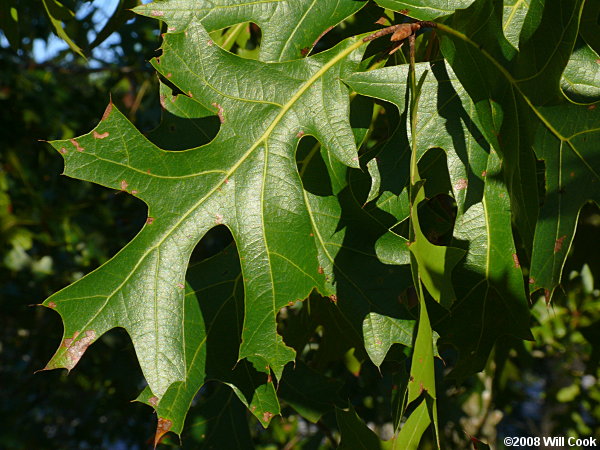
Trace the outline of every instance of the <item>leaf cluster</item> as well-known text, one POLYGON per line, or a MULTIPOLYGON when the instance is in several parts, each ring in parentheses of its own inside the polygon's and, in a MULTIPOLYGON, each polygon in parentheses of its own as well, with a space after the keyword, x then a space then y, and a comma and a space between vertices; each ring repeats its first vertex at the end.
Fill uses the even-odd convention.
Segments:
MULTIPOLYGON (((222 446, 232 438, 223 417, 245 424, 244 406, 266 428, 276 416, 292 409, 306 422, 319 424, 317 436, 343 448, 416 448, 430 423, 434 442, 440 447, 436 385, 442 371, 438 355, 447 359, 449 378, 461 380, 484 369, 499 338, 531 339, 529 296, 540 289, 549 303, 558 288, 582 205, 598 199, 598 46, 593 37, 598 10, 589 2, 575 0, 526 4, 486 0, 420 3, 380 0, 375 3, 291 0, 265 2, 261 7, 232 0, 216 3, 166 0, 137 7, 134 12, 164 21, 162 53, 150 62, 159 74, 163 123, 144 136, 111 101, 98 126, 84 136, 50 142, 66 161, 64 174, 129 194, 147 204, 146 222, 131 242, 99 268, 48 298, 43 305, 58 311, 64 322, 63 342, 45 369, 75 367, 91 344, 112 328, 123 327, 131 339, 147 385, 137 400, 155 408, 158 418, 155 446, 168 430, 181 435, 186 415, 200 391, 202 420, 194 427, 204 446, 222 446), (383 375, 383 413, 393 429, 386 442, 367 428, 347 400, 380 370, 383 375), (398 50, 372 38, 360 21, 380 12, 386 25, 400 21, 435 20, 398 50), (191 263, 196 246, 225 226, 230 234, 214 256, 191 263), (322 33, 337 26, 343 30, 332 40, 322 33)), ((238 448, 251 447, 248 428, 235 426, 238 448)))

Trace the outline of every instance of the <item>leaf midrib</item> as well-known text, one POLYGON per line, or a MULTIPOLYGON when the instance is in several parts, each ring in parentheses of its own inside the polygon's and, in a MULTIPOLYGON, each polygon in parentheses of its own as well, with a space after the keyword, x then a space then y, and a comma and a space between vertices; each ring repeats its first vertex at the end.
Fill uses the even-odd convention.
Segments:
MULTIPOLYGON (((283 105, 282 109, 262 135, 241 157, 226 173, 221 182, 216 183, 212 189, 182 215, 178 221, 167 230, 158 242, 142 254, 134 267, 119 286, 106 296, 106 300, 89 321, 81 328, 84 330, 96 319, 117 292, 119 292, 123 287, 131 278, 141 264, 150 254, 161 246, 164 242, 180 225, 224 184, 250 156, 261 144, 265 143, 273 131, 292 107, 312 85, 326 73, 331 68, 365 43, 360 39, 347 48, 343 50, 324 65, 300 87, 287 103, 283 105)), ((126 246, 121 251, 125 250, 126 246)))

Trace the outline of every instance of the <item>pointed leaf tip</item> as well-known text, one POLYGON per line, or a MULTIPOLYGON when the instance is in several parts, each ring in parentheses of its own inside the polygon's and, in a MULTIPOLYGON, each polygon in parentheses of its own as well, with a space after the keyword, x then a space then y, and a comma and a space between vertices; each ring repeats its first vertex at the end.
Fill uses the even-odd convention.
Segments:
MULTIPOLYGON (((61 345, 54 356, 42 370, 50 370, 60 368, 65 368, 70 372, 77 364, 87 349, 96 339, 96 332, 93 330, 88 330, 83 333, 83 337, 79 338, 80 334, 79 332, 75 332, 72 338, 64 338, 61 345)), ((51 302, 45 306, 52 308, 51 303, 55 302, 51 302)))
POLYGON ((113 107, 112 98, 111 98, 105 110, 101 119, 101 121, 103 121, 107 119, 112 111, 113 107))
POLYGON ((161 418, 158 419, 157 427, 154 440, 154 448, 156 449, 157 445, 158 445, 165 434, 170 430, 172 425, 172 421, 167 419, 161 418))

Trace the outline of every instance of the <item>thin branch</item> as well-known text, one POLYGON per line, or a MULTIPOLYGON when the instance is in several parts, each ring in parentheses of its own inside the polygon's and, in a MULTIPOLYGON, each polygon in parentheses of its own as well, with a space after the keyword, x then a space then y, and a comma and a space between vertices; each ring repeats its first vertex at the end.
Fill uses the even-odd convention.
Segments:
POLYGON ((437 23, 429 21, 418 21, 420 22, 398 24, 387 27, 380 30, 364 38, 363 37, 363 42, 368 42, 378 38, 389 34, 393 34, 391 38, 392 41, 400 41, 412 35, 422 28, 437 28, 437 23))

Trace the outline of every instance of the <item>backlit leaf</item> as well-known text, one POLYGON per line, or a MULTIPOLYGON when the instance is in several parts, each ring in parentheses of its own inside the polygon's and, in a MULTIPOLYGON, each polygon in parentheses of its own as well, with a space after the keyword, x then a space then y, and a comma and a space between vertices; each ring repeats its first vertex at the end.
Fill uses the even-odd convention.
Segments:
POLYGON ((336 25, 365 6, 363 1, 315 0, 265 0, 258 3, 241 0, 201 0, 191 3, 187 0, 156 0, 154 2, 136 7, 134 12, 167 21, 169 33, 185 30, 191 22, 200 21, 208 31, 217 30, 243 22, 250 21, 256 23, 262 29, 262 37, 259 59, 263 61, 283 61, 300 58, 310 51, 323 30, 336 25), (279 20, 272 20, 275 16, 279 20))

